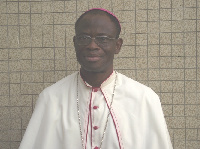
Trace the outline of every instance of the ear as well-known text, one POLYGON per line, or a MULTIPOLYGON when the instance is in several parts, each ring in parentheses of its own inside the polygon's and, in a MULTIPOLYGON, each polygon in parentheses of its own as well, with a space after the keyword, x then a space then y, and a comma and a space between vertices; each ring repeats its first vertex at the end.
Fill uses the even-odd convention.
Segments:
POLYGON ((123 40, 124 39, 121 38, 117 39, 116 46, 115 54, 118 54, 120 52, 122 44, 123 44, 123 40))

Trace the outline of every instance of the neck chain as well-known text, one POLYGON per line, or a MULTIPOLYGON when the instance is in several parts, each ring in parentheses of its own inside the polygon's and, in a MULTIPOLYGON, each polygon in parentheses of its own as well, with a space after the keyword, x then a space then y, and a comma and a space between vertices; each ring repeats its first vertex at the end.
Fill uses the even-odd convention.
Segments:
MULTIPOLYGON (((115 80, 113 90, 112 97, 110 105, 110 109, 108 106, 109 110, 107 116, 106 125, 105 123, 104 130, 100 144, 99 149, 101 149, 101 148, 103 141, 107 126, 110 114, 111 107, 113 102, 115 90, 117 77, 117 73, 115 70, 116 77, 115 75, 115 80)), ((79 72, 77 75, 77 109, 79 124, 80 133, 82 144, 82 148, 85 149, 84 144, 83 134, 81 128, 81 123, 80 112, 79 103, 78 94, 79 96, 78 91, 78 78, 79 72)))

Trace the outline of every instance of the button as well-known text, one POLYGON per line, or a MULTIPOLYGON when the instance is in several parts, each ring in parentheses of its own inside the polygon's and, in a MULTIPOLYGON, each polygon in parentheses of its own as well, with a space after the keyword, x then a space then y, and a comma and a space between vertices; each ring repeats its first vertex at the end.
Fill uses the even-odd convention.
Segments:
POLYGON ((97 126, 92 127, 95 129, 93 130, 96 130, 100 127, 97 126))
POLYGON ((93 109, 98 109, 100 107, 96 106, 93 106, 93 109))
POLYGON ((93 88, 93 91, 96 92, 98 91, 98 88, 93 88))
POLYGON ((96 146, 94 149, 98 149, 100 148, 96 146))

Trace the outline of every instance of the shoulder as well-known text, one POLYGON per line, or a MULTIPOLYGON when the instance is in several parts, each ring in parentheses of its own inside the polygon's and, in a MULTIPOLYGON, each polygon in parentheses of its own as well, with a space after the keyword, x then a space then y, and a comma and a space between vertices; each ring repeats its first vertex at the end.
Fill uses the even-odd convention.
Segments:
POLYGON ((119 83, 120 88, 122 88, 123 92, 127 92, 131 95, 133 95, 137 97, 143 98, 145 97, 147 99, 153 99, 151 98, 157 99, 159 98, 157 94, 149 87, 143 84, 128 77, 120 73, 118 73, 118 77, 119 83))
POLYGON ((58 81, 52 85, 44 89, 40 94, 40 96, 46 96, 50 95, 52 96, 58 94, 60 94, 65 91, 69 88, 70 88, 73 83, 74 85, 74 83, 76 80, 77 72, 76 72, 72 74, 67 76, 64 78, 58 81))

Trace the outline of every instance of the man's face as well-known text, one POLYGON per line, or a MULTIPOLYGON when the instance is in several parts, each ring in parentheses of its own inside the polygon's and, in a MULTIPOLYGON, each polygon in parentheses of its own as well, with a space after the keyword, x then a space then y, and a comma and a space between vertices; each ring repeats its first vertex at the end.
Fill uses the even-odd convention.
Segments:
MULTIPOLYGON (((87 45, 78 45, 77 40, 74 36, 74 44, 76 52, 77 59, 81 66, 81 69, 84 69, 85 71, 96 72, 107 72, 112 71, 113 67, 113 64, 114 54, 118 54, 120 50, 122 43, 122 39, 112 39, 105 45, 98 45, 94 40, 94 39, 87 45)), ((76 37, 78 37, 84 35, 94 38, 98 36, 106 36, 110 38, 116 38, 117 31, 115 26, 108 16, 104 15, 94 15, 88 14, 83 17, 79 23, 78 27, 76 29, 76 37)))

